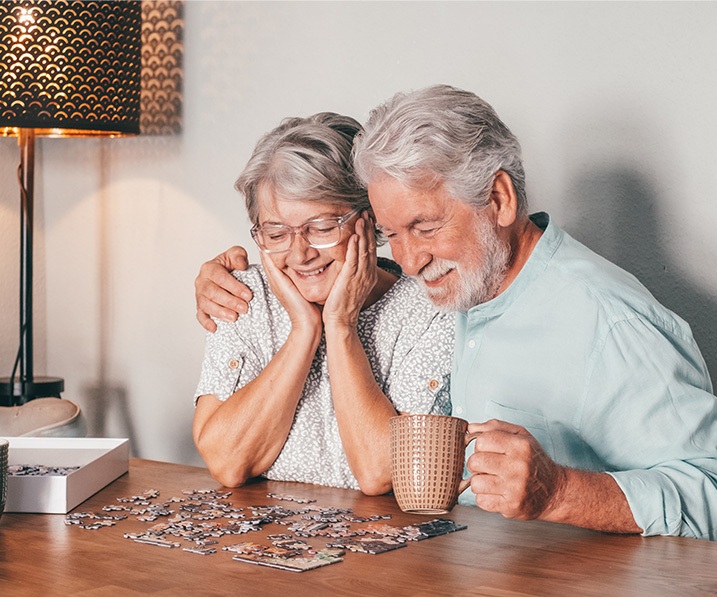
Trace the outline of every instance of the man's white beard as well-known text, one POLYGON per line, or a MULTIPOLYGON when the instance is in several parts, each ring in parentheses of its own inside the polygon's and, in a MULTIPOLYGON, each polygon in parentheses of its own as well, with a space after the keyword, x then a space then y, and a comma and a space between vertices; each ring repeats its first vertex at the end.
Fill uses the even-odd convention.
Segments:
MULTIPOLYGON (((488 301, 497 296, 499 288, 505 277, 510 259, 510 246, 499 239, 493 226, 487 217, 479 216, 476 220, 475 231, 477 241, 483 252, 481 264, 469 269, 457 262, 439 258, 435 258, 419 272, 416 277, 432 302, 443 311, 466 311, 475 306, 488 301), (451 270, 455 269, 459 279, 459 288, 453 293, 451 287, 430 287, 425 284, 425 280, 436 280, 451 270)), ((473 247, 466 247, 469 252, 473 247)))

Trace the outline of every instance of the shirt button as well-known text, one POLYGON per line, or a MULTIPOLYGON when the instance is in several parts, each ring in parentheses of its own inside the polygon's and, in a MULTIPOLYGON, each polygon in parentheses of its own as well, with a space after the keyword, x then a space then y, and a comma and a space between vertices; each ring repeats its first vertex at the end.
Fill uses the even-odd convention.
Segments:
POLYGON ((476 344, 477 343, 473 340, 470 340, 468 343, 469 348, 475 348, 476 344))
POLYGON ((229 363, 229 367, 232 369, 237 369, 239 366, 239 361, 236 359, 232 359, 229 363))
POLYGON ((461 406, 457 406, 455 409, 455 412, 458 414, 462 414, 463 412, 463 408, 461 406))
POLYGON ((438 381, 434 379, 431 379, 428 384, 430 389, 433 390, 437 389, 439 385, 438 381))

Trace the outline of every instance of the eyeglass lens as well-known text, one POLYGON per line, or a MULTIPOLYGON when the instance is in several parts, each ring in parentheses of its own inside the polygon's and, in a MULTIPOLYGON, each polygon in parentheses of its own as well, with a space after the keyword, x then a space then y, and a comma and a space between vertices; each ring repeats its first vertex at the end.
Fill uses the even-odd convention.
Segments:
MULTIPOLYGON (((325 248, 338 244, 341 239, 341 227, 338 219, 333 218, 308 223, 298 228, 297 232, 302 235, 311 246, 317 248, 325 248)), ((257 239, 261 247, 270 251, 279 251, 288 250, 291 245, 295 229, 287 226, 277 225, 271 225, 256 229, 257 239)))

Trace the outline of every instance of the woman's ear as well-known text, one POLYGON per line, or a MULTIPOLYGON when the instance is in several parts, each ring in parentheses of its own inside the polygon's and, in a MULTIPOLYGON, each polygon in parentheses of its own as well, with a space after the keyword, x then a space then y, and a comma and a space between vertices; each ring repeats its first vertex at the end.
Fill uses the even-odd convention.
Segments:
POLYGON ((497 224, 502 227, 509 227, 515 222, 517 215, 517 197, 510 176, 505 172, 500 170, 495 174, 491 194, 491 203, 493 207, 497 224))

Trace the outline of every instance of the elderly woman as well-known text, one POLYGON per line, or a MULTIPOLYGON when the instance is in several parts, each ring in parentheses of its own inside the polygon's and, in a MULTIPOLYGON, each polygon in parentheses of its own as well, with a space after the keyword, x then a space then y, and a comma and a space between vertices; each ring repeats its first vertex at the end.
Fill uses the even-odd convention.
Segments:
POLYGON ((370 495, 385 493, 391 487, 387 420, 399 412, 450 414, 449 379, 453 340, 453 316, 436 311, 418 285, 389 260, 377 259, 374 231, 367 194, 354 177, 351 165, 352 140, 361 127, 354 119, 327 112, 306 118, 288 119, 260 140, 235 186, 245 197, 254 239, 261 252, 261 264, 232 274, 254 293, 247 312, 232 323, 216 320, 217 330, 207 335, 205 359, 195 397, 194 440, 212 475, 225 486, 238 486, 255 476, 359 489, 370 495))

